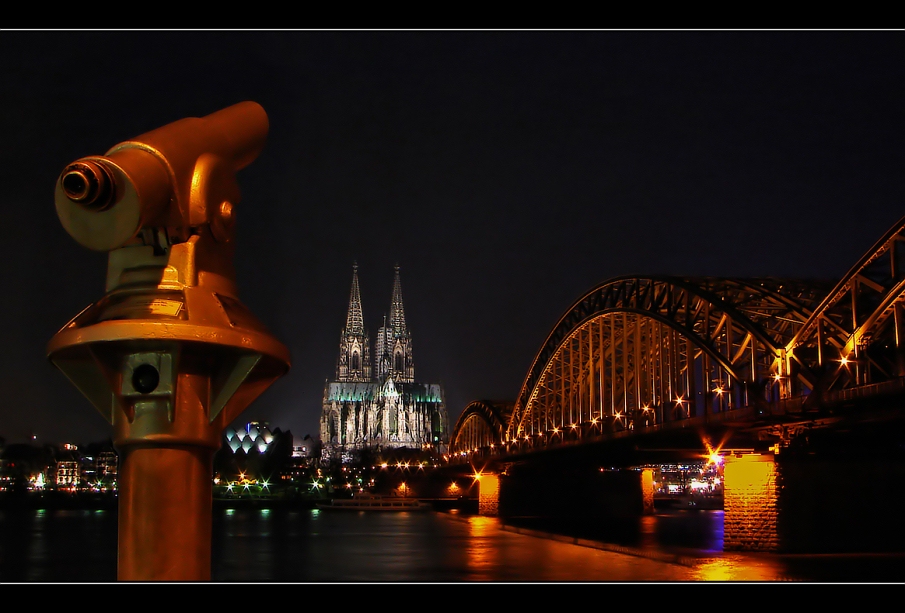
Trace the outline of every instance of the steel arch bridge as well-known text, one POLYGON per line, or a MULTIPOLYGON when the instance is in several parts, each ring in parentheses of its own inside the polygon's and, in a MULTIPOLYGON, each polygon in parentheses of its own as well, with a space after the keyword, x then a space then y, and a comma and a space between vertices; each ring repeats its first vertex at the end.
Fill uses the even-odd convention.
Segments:
POLYGON ((888 382, 901 383, 905 370, 905 247, 905 217, 892 227, 838 283, 768 278, 751 279, 656 276, 626 276, 608 280, 580 297, 562 316, 539 349, 503 428, 499 426, 500 415, 483 402, 469 405, 454 429, 451 452, 461 453, 498 444, 518 452, 611 432, 651 429, 697 417, 718 416, 738 408, 778 404, 801 407, 816 404, 833 394, 866 385, 888 382))

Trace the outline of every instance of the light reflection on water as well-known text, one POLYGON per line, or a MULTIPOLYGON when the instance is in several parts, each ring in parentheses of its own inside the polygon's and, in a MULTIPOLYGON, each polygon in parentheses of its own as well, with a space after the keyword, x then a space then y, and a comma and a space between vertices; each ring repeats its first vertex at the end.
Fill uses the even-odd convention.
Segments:
MULTIPOLYGON (((754 555, 722 553, 722 516, 701 514, 683 524, 681 514, 640 518, 632 546, 591 543, 585 547, 563 537, 533 536, 503 527, 497 518, 439 513, 379 513, 273 509, 226 509, 213 512, 212 578, 220 582, 356 583, 363 582, 649 582, 823 580, 888 581, 889 566, 902 568, 902 557, 875 560, 872 566, 856 559, 843 566, 833 557, 789 559, 768 554, 754 555), (674 555, 693 542, 707 546, 698 548, 695 557, 674 555), (664 526, 672 531, 674 550, 661 548, 664 526)), ((113 582, 116 574, 116 511, 9 511, 0 509, 0 582, 113 582)))
POLYGON ((729 554, 716 558, 708 558, 701 561, 694 567, 691 579, 695 581, 751 581, 758 582, 784 580, 795 580, 795 578, 787 575, 785 565, 778 559, 767 556, 741 556, 729 554))
POLYGON ((492 517, 472 516, 467 521, 470 537, 466 555, 469 571, 474 574, 476 580, 488 576, 494 565, 495 553, 490 543, 489 535, 499 529, 498 524, 492 517))

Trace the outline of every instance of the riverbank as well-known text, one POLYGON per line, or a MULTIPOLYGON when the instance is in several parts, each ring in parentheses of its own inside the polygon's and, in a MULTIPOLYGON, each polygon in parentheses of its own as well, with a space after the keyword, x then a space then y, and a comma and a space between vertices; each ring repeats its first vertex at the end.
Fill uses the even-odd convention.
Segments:
MULTIPOLYGON (((81 493, 75 494, 53 491, 43 492, 0 492, 0 509, 14 510, 18 509, 35 510, 39 509, 52 510, 116 510, 118 503, 117 493, 81 493)), ((329 501, 328 497, 280 496, 267 497, 236 496, 225 498, 216 497, 212 499, 212 508, 216 510, 231 508, 253 509, 264 508, 295 510, 307 510, 317 508, 317 504, 329 501)), ((457 510, 462 512, 478 514, 478 500, 463 497, 451 498, 419 498, 419 500, 430 504, 435 511, 444 511, 457 510)))
POLYGON ((28 510, 44 509, 49 510, 116 510, 119 499, 115 493, 79 494, 71 494, 64 492, 46 491, 44 492, 5 492, 0 495, 0 509, 13 510, 19 509, 28 510))
POLYGON ((737 568, 747 568, 750 572, 744 580, 757 580, 758 573, 769 581, 789 581, 819 583, 860 583, 865 582, 902 584, 905 565, 905 552, 883 552, 802 554, 758 552, 727 552, 722 549, 722 510, 703 510, 666 508, 652 515, 632 520, 601 522, 597 524, 562 524, 535 518, 512 518, 499 521, 499 529, 508 532, 667 563, 691 569, 695 580, 733 580, 737 568))

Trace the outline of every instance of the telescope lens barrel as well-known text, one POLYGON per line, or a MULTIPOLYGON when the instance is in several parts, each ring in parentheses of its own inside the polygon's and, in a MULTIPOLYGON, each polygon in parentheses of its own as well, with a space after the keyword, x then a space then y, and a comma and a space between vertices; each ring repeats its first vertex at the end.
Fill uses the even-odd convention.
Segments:
POLYGON ((267 115, 259 104, 247 100, 202 118, 184 118, 112 147, 105 155, 81 157, 64 168, 55 185, 54 200, 59 218, 67 232, 83 246, 100 251, 111 251, 122 247, 135 238, 143 228, 167 228, 183 239, 209 224, 216 241, 229 242, 235 217, 231 209, 239 201, 240 193, 234 174, 254 160, 264 146, 269 126, 267 115))
POLYGON ((67 166, 62 173, 60 179, 63 190, 68 199, 90 210, 103 210, 109 207, 112 202, 114 190, 112 178, 106 170, 98 164, 86 161, 78 161, 67 166))

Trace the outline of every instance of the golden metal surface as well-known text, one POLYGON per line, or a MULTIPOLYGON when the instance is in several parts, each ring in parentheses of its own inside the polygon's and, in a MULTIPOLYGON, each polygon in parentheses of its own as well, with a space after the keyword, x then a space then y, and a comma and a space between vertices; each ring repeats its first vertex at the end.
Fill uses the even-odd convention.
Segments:
POLYGON ((224 428, 290 367, 289 352, 238 299, 233 264, 234 208, 241 199, 234 173, 252 162, 263 147, 268 128, 267 116, 257 103, 243 102, 203 118, 183 119, 116 146, 104 156, 83 158, 66 167, 57 183, 55 202, 62 225, 79 243, 88 248, 109 251, 106 294, 63 326, 47 345, 48 356, 113 427, 113 441, 120 455, 119 532, 119 580, 210 580, 211 466, 224 428))

